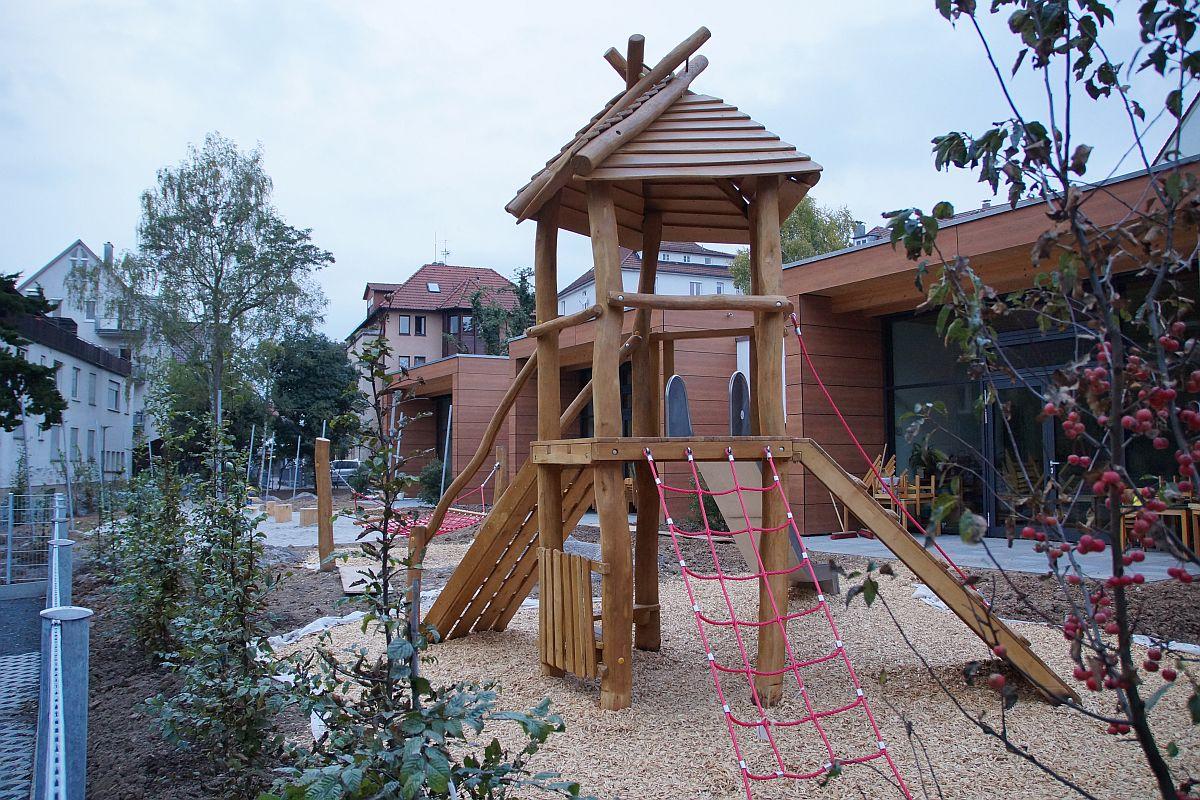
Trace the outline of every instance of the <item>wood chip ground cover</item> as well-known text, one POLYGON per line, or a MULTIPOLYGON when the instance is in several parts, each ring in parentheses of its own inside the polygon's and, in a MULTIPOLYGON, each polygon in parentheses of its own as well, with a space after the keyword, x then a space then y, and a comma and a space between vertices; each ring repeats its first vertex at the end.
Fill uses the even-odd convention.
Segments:
MULTIPOLYGON (((426 673, 438 684, 467 680, 500 682, 505 708, 525 708, 548 696, 568 731, 552 739, 533 766, 558 771, 582 782, 587 793, 606 798, 706 798, 726 800, 742 797, 741 783, 680 577, 666 574, 662 581, 663 646, 660 652, 634 652, 634 707, 618 712, 602 712, 597 708, 598 687, 594 682, 541 676, 537 663, 537 613, 533 610, 519 612, 507 632, 475 635, 437 645, 426 673)), ((904 728, 909 721, 929 754, 942 795, 948 798, 992 797, 1000 791, 1017 797, 1060 798, 1069 792, 979 732, 952 705, 905 643, 880 602, 869 609, 858 599, 847 609, 838 597, 832 608, 889 747, 916 797, 923 780, 937 797, 927 765, 917 768, 904 728)), ((1153 783, 1133 742, 1105 735, 1102 725, 1040 701, 1031 690, 1021 689, 1021 701, 1006 717, 1013 740, 1099 798, 1153 797, 1153 783)), ((991 725, 1001 724, 996 694, 982 686, 967 687, 961 671, 970 660, 988 661, 990 653, 955 617, 912 598, 913 576, 897 564, 895 579, 882 578, 881 595, 901 620, 914 646, 972 714, 984 713, 991 725)), ((755 798, 900 797, 899 792, 870 767, 853 766, 823 787, 816 782, 772 781, 755 785, 755 798)), ((1200 772, 1200 749, 1184 705, 1187 693, 1182 686, 1167 695, 1154 710, 1154 727, 1163 742, 1176 741, 1181 774, 1200 772)), ((856 712, 829 717, 826 727, 839 753, 867 753, 874 744, 865 720, 856 712)), ((806 683, 820 708, 842 705, 850 690, 844 671, 826 666, 805 670, 806 683)), ((1018 627, 1052 668, 1069 675, 1071 668, 1060 632, 1030 623, 1018 627)), ((813 765, 823 757, 814 729, 808 726, 778 735, 789 764, 813 765)), ((827 626, 815 614, 790 627, 800 657, 820 655, 832 647, 827 626)), ((336 647, 380 643, 351 625, 332 632, 336 647)), ((748 583, 731 590, 740 618, 752 615, 757 591, 748 583)), ((461 557, 462 547, 435 548, 425 562, 431 567, 446 566, 461 557)), ((748 691, 731 678, 725 684, 735 710, 748 708, 748 691)), ((751 762, 766 767, 761 745, 750 732, 741 734, 751 762)), ((794 683, 777 717, 801 716, 794 683)), ((728 636, 716 636, 721 660, 737 659, 728 636)), ((701 603, 713 612, 724 601, 707 590, 701 603)), ((1094 695, 1084 699, 1095 712, 1107 711, 1094 695)), ((1157 689, 1162 680, 1151 675, 1147 691, 1157 689)), ((793 599, 793 611, 812 599, 793 599)))

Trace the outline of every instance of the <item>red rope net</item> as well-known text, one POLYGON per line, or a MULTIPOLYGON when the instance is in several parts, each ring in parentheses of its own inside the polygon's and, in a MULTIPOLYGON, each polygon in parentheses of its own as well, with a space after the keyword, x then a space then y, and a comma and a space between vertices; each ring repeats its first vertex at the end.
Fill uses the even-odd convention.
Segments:
POLYGON ((747 797, 752 798, 751 786, 756 782, 785 779, 806 780, 839 773, 846 766, 883 760, 876 772, 893 781, 905 798, 912 797, 887 749, 828 604, 819 587, 816 605, 791 612, 787 595, 777 599, 765 577, 803 572, 816 588, 820 586, 790 509, 782 526, 766 528, 752 524, 745 493, 777 493, 787 509, 787 499, 769 449, 765 449, 765 464, 769 466, 771 485, 764 487, 741 486, 731 451, 726 451, 734 487, 721 492, 703 488, 690 447, 686 455, 694 486, 676 487, 664 483, 650 449, 645 451, 680 568, 747 797), (786 657, 782 669, 764 671, 754 664, 745 638, 771 625, 780 629, 786 657), (760 554, 759 537, 794 536, 799 545, 799 561, 786 569, 767 570, 760 554), (744 528, 731 530, 738 520, 728 520, 730 532, 714 532, 704 506, 705 496, 736 495, 744 528), (745 537, 755 558, 743 574, 726 570, 713 537, 745 537), (690 532, 680 529, 668 510, 667 496, 673 494, 693 498, 699 506, 702 530, 690 532), (754 681, 760 676, 782 676, 789 685, 794 678, 795 690, 787 689, 780 705, 768 709, 754 681), (737 602, 748 603, 747 589, 760 584, 768 613, 746 617, 738 615, 737 602), (712 564, 711 570, 686 563, 684 545, 694 541, 712 564), (820 706, 809 687, 842 694, 831 706, 820 706), (782 736, 788 731, 811 730, 815 737, 782 736), (801 630, 796 638, 788 638, 788 623, 801 630), (814 653, 796 646, 795 641, 820 651, 814 653))
MULTIPOLYGON (((478 487, 467 491, 456 497, 444 516, 438 530, 432 533, 433 536, 441 536, 478 525, 488 513, 485 487, 498 470, 500 464, 496 463, 478 487), (467 499, 478 494, 478 503, 467 503, 467 499), (461 507, 468 505, 479 505, 479 510, 461 507)), ((432 516, 432 509, 419 515, 408 514, 402 512, 389 523, 389 531, 406 537, 414 526, 426 526, 432 516)), ((383 504, 376 498, 352 491, 351 495, 358 514, 377 512, 381 509, 383 504)), ((371 519, 358 519, 355 524, 363 526, 373 523, 371 519)))

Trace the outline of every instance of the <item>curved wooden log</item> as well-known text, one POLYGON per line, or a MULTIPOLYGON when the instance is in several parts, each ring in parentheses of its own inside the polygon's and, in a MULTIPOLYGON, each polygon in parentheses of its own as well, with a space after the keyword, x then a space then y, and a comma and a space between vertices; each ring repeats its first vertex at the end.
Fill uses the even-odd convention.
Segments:
POLYGON ((571 314, 559 316, 548 321, 534 325, 526 329, 525 336, 535 338, 551 333, 555 333, 565 329, 588 322, 600 316, 603 312, 603 307, 598 304, 571 314))
POLYGON ((439 501, 424 528, 428 531, 436 533, 454 499, 488 457, 497 434, 504 420, 524 385, 536 369, 536 352, 524 364, 498 405, 493 416, 484 432, 476 452, 468 464, 451 483, 439 501))
POLYGON ((703 56, 699 56, 691 61, 687 70, 677 76, 653 97, 631 113, 628 117, 599 134, 582 147, 571 161, 571 167, 575 174, 587 176, 609 155, 642 132, 683 95, 692 81, 707 67, 709 61, 703 56))

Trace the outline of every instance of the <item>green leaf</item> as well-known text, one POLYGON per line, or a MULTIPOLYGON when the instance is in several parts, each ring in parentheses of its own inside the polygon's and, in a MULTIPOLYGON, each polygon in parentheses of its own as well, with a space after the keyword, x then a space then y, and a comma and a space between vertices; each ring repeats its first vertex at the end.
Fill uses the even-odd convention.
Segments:
POLYGON ((954 215, 954 207, 949 201, 940 201, 934 205, 932 212, 932 216, 939 220, 951 219, 954 215))
POLYGON ((1166 750, 1169 757, 1174 758, 1179 755, 1180 750, 1176 742, 1173 740, 1168 743, 1166 750))
POLYGON ((1193 725, 1200 725, 1200 694, 1195 689, 1187 702, 1187 706, 1190 713, 1191 720, 1193 725))

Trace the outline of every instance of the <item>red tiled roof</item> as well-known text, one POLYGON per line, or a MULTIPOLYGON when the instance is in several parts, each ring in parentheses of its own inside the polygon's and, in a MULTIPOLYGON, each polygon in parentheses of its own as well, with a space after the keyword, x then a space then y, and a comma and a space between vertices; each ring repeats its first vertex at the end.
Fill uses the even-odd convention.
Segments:
MULTIPOLYGON (((461 308, 470 308, 472 295, 479 289, 496 291, 495 301, 505 308, 513 308, 516 303, 515 295, 510 291, 497 291, 514 288, 512 282, 491 268, 486 268, 439 264, 426 264, 419 268, 408 280, 395 286, 386 306, 393 309, 435 310, 461 308), (439 285, 440 291, 436 292, 430 291, 428 287, 431 283, 439 285)), ((393 286, 389 284, 368 284, 377 287, 393 286)))
MULTIPOLYGON (((659 273, 700 276, 703 277, 729 277, 731 273, 728 266, 720 264, 685 263, 674 261, 664 261, 660 259, 657 269, 659 273)), ((709 249, 694 243, 664 242, 660 252, 684 253, 714 256, 731 257, 731 253, 709 249)), ((626 270, 640 270, 642 263, 636 251, 620 246, 621 260, 621 269, 626 270)), ((594 281, 594 270, 589 269, 560 291, 560 295, 577 289, 594 281)))

